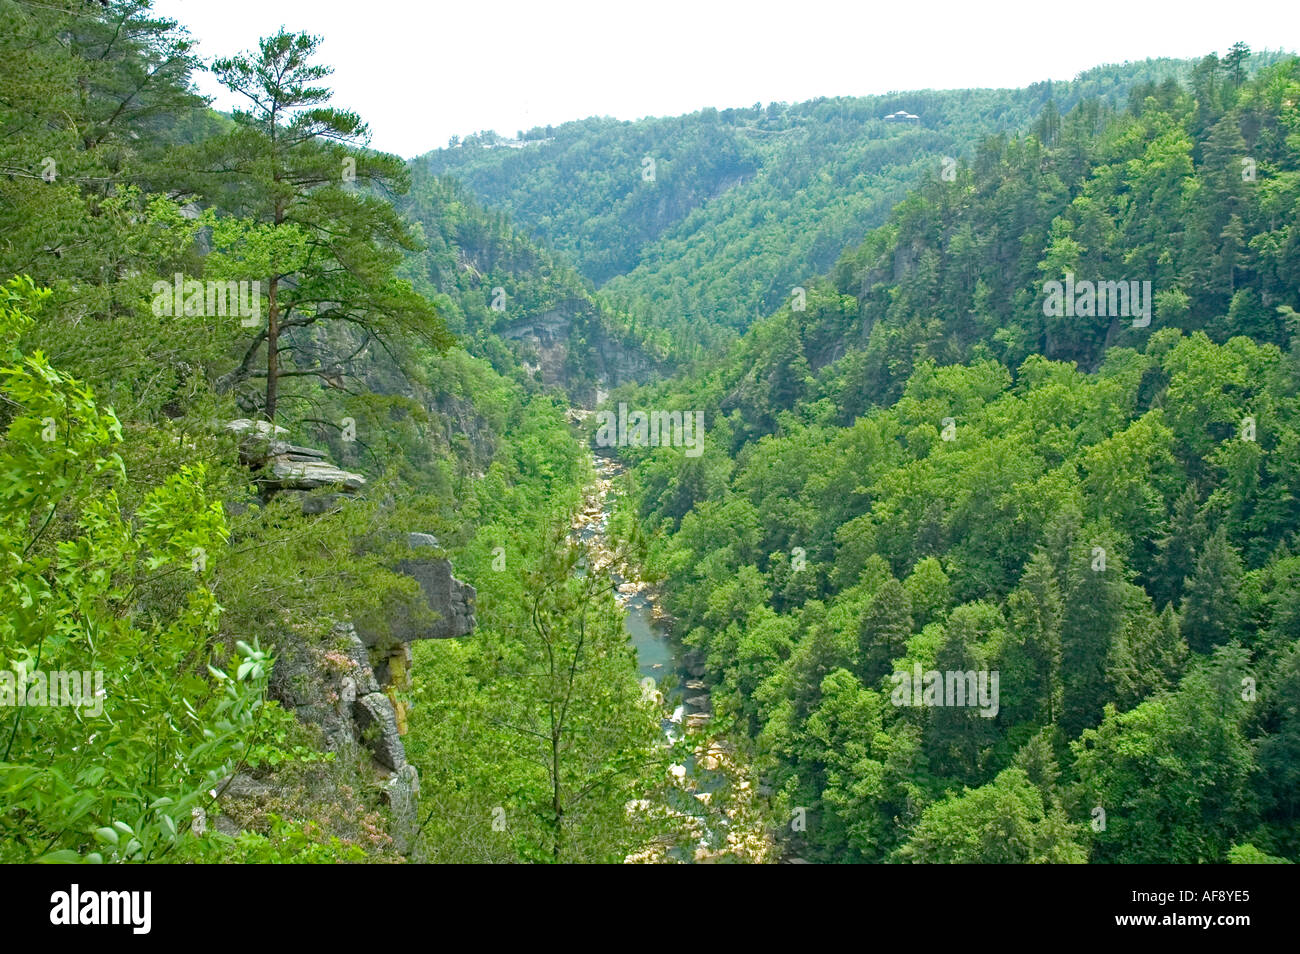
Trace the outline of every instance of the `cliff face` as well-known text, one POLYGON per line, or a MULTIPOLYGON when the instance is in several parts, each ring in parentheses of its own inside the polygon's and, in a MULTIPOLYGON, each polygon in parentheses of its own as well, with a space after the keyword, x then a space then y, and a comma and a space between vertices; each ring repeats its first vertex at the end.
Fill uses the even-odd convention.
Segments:
MULTIPOLYGON (((396 559, 392 569, 415 580, 418 596, 411 605, 399 603, 383 607, 379 614, 335 624, 329 636, 319 645, 285 633, 276 638, 276 661, 268 694, 303 722, 319 728, 323 747, 351 763, 364 753, 389 808, 388 833, 398 854, 407 854, 415 838, 419 788, 418 770, 407 762, 402 736, 405 731, 405 706, 399 694, 408 687, 411 641, 469 636, 475 628, 475 588, 454 577, 453 567, 434 536, 413 531, 405 536, 406 554, 396 559)), ((365 477, 335 468, 324 451, 288 444, 286 430, 261 421, 241 420, 228 423, 227 429, 240 436, 240 460, 251 469, 264 496, 287 493, 301 497, 304 516, 318 512, 321 507, 341 507, 366 484, 365 477), (336 493, 324 496, 305 493, 331 487, 336 493)), ((240 816, 239 802, 251 803, 268 796, 273 787, 242 776, 231 780, 223 807, 231 818, 240 816)))
MULTIPOLYGON (((475 588, 455 578, 448 558, 431 556, 424 558, 417 556, 398 562, 396 569, 416 579, 433 622, 422 613, 419 623, 401 608, 383 626, 381 634, 349 622, 337 623, 323 647, 288 639, 280 647, 269 694, 302 721, 320 728, 326 749, 350 760, 362 752, 367 753, 380 777, 381 794, 388 806, 389 830, 395 851, 406 855, 413 843, 418 822, 419 773, 407 760, 402 738, 406 727, 405 705, 399 694, 408 687, 411 640, 462 637, 473 633, 475 588)), ((412 533, 407 540, 413 550, 433 550, 438 542, 428 534, 412 533)))
POLYGON ((587 301, 567 301, 548 311, 511 322, 498 330, 499 336, 512 345, 522 365, 529 371, 539 375, 543 384, 563 389, 577 406, 594 407, 598 402, 597 391, 606 391, 625 383, 643 381, 659 370, 657 362, 640 347, 615 335, 587 301))
POLYGON ((339 751, 363 743, 378 764, 390 772, 400 772, 408 765, 401 737, 405 732, 405 707, 398 694, 407 687, 410 662, 409 644, 414 640, 454 638, 470 635, 475 627, 475 588, 454 577, 450 560, 436 556, 437 540, 428 534, 411 533, 406 543, 416 554, 397 563, 395 570, 416 580, 422 599, 419 613, 399 604, 385 610, 383 616, 335 624, 327 649, 296 644, 283 648, 272 681, 272 695, 302 719, 320 726, 328 749, 339 751))
POLYGON ((396 701, 395 687, 381 682, 369 651, 350 623, 337 623, 324 645, 317 646, 290 639, 277 648, 277 657, 269 695, 303 722, 320 728, 324 748, 350 765, 364 754, 372 769, 367 774, 374 779, 388 808, 387 829, 395 852, 405 854, 410 850, 416 829, 419 786, 418 770, 407 762, 402 737, 401 701, 396 701))
POLYGON ((386 608, 383 620, 357 620, 357 633, 367 647, 387 652, 415 640, 452 638, 466 636, 473 630, 476 593, 475 588, 455 578, 449 559, 435 555, 439 544, 434 536, 422 533, 409 533, 406 541, 412 555, 398 562, 395 568, 398 572, 412 577, 419 585, 424 604, 418 608, 428 612, 412 612, 409 607, 397 606, 386 608))

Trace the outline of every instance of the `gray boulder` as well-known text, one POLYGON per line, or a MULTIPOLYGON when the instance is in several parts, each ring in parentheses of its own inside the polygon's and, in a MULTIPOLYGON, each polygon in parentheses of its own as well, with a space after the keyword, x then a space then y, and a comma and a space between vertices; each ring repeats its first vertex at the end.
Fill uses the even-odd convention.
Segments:
POLYGON ((369 660, 368 650, 351 624, 342 623, 334 625, 334 634, 347 642, 345 652, 355 668, 354 676, 358 697, 380 692, 380 686, 369 660))
POLYGON ((326 487, 340 487, 349 492, 359 491, 367 483, 363 476, 343 470, 330 463, 326 452, 292 444, 281 438, 289 433, 285 428, 261 420, 239 419, 226 423, 226 429, 239 436, 240 461, 255 472, 255 480, 265 492, 272 493, 285 490, 306 491, 326 487))
MULTIPOLYGON (((425 639, 457 638, 468 635, 475 627, 475 588, 454 577, 451 563, 446 557, 424 557, 414 556, 397 562, 396 571, 417 580, 425 606, 414 608, 397 604, 385 609, 381 625, 373 620, 357 620, 358 633, 366 646, 387 645, 425 639)), ((438 549, 437 538, 425 533, 410 533, 407 539, 408 546, 415 551, 438 549)))
POLYGON ((418 832, 419 773, 413 765, 406 764, 383 786, 382 796, 389 806, 391 823, 389 829, 397 852, 404 855, 409 853, 418 832))
POLYGON ((361 475, 345 471, 325 461, 305 459, 293 459, 286 457, 275 457, 268 461, 270 477, 259 476, 258 483, 277 490, 310 490, 325 487, 340 486, 349 491, 358 491, 365 485, 366 479, 361 475))
POLYGON ((362 740, 370 749, 376 760, 389 770, 398 771, 407 766, 404 748, 396 723, 396 713, 389 698, 381 692, 374 692, 359 698, 353 706, 354 719, 362 734, 362 740))

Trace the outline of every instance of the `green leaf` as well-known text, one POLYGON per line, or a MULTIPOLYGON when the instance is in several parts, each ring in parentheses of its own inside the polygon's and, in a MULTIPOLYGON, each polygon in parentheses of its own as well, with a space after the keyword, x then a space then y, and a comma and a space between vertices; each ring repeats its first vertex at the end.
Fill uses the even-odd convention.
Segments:
POLYGON ((78 853, 70 849, 61 849, 44 855, 37 859, 37 863, 44 864, 73 864, 78 863, 82 860, 78 853))

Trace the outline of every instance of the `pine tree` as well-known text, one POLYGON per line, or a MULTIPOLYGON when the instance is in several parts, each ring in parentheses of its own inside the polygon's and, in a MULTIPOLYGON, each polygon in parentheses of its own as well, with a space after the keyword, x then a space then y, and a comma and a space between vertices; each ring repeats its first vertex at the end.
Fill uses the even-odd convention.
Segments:
POLYGON ((903 585, 891 575, 882 585, 870 602, 861 620, 858 642, 858 673, 864 685, 874 685, 889 672, 892 661, 904 655, 907 641, 912 636, 913 624, 910 598, 903 585))
POLYGON ((1176 683, 1186 659, 1188 650, 1180 632, 1178 616, 1171 605, 1158 615, 1153 612, 1149 598, 1138 588, 1130 590, 1130 605, 1123 629, 1113 646, 1106 676, 1113 687, 1117 709, 1128 710, 1156 692, 1172 688, 1176 683))
POLYGON ((1071 556, 1065 589, 1061 664, 1062 674, 1063 707, 1059 722, 1068 736, 1073 737, 1100 720, 1103 706, 1109 696, 1106 674, 1106 660, 1124 622, 1127 582, 1118 550, 1107 538, 1100 546, 1107 552, 1103 569, 1091 549, 1079 546, 1071 556))
POLYGON ((1300 643, 1296 643, 1285 655, 1266 685, 1268 705, 1267 723, 1268 733, 1258 749, 1258 760, 1264 789, 1271 802, 1271 810, 1277 821, 1294 826, 1300 815, 1300 707, 1296 701, 1300 696, 1300 643))
POLYGON ((1187 583, 1181 607, 1181 631, 1190 648, 1197 652, 1206 653, 1228 641, 1237 633, 1241 616, 1237 598, 1242 578, 1242 567, 1240 557, 1227 539, 1226 527, 1220 526, 1206 541, 1200 550, 1194 573, 1187 583))
POLYGON ((413 232, 387 200, 362 188, 381 187, 397 195, 406 191, 410 175, 397 157, 367 151, 368 129, 357 114, 326 107, 332 92, 318 84, 332 69, 312 62, 320 39, 283 31, 262 40, 256 55, 219 59, 213 67, 222 84, 252 102, 250 112, 236 111, 234 131, 198 147, 198 169, 212 169, 212 192, 226 191, 226 205, 258 226, 267 246, 267 324, 253 336, 236 368, 219 382, 223 388, 233 388, 249 378, 266 378, 264 415, 272 421, 278 412, 280 379, 305 375, 336 381, 357 357, 376 341, 392 354, 389 334, 401 330, 418 336, 434 349, 445 350, 452 340, 430 303, 394 275, 404 253, 418 248, 413 232), (313 347, 296 335, 324 320, 357 329, 346 349, 313 347), (297 352, 309 357, 305 368, 281 361, 297 352), (265 347, 260 370, 253 367, 265 347))
POLYGON ((1199 495, 1195 484, 1189 483, 1176 500, 1169 518, 1167 531, 1156 540, 1156 554, 1153 561, 1150 589, 1158 607, 1176 603, 1181 597, 1185 580, 1195 569, 1196 554, 1208 532, 1199 504, 1199 495))
POLYGON ((1246 69, 1245 65, 1250 56, 1250 47, 1243 42, 1238 41, 1232 45, 1222 62, 1224 68, 1235 86, 1240 86, 1246 78, 1246 69))
POLYGON ((1196 255, 1192 268, 1192 279, 1201 294, 1194 299, 1202 303, 1201 313, 1193 312, 1193 317, 1205 322, 1227 312, 1235 281, 1235 270, 1244 250, 1244 230, 1241 220, 1247 213, 1247 186, 1241 175, 1241 159, 1248 154, 1238 115, 1231 111, 1215 123, 1203 146, 1202 160, 1197 170, 1201 188, 1193 211, 1192 246, 1196 255))
POLYGON ((1019 587, 1008 599, 1013 626, 1024 641, 1024 648, 1035 677, 1034 696, 1039 702, 1039 719, 1047 724, 1054 724, 1060 715, 1063 690, 1061 680, 1063 602, 1053 569, 1045 551, 1039 548, 1034 554, 1026 568, 1019 587))
POLYGON ((822 680, 835 669, 848 669, 852 666, 853 646, 849 641, 851 635, 838 633, 835 628, 816 618, 824 610, 816 600, 805 609, 814 619, 809 631, 801 640, 787 663, 788 687, 787 693, 792 703, 794 717, 800 724, 820 705, 822 680))
MULTIPOLYGON (((986 751, 995 743, 997 720, 967 698, 962 706, 946 704, 950 678, 960 679, 962 673, 987 671, 977 650, 992 626, 1000 622, 996 609, 980 602, 956 607, 946 622, 944 638, 935 655, 934 669, 945 675, 945 682, 940 688, 944 703, 927 709, 927 727, 924 738, 924 746, 932 770, 938 775, 954 777, 968 784, 978 779, 986 751)), ((992 683, 987 682, 988 690, 992 698, 992 683)))

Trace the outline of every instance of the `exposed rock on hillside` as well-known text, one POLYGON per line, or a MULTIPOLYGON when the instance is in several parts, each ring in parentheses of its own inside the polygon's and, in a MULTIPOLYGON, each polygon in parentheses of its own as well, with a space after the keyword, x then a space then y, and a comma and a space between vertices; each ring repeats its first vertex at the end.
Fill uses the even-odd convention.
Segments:
POLYGON ((382 692, 365 648, 351 624, 335 625, 327 647, 313 647, 294 640, 285 640, 275 648, 277 657, 270 686, 271 695, 303 721, 319 726, 323 732, 326 749, 344 754, 355 748, 362 740, 362 731, 369 723, 365 719, 374 716, 373 707, 366 717, 357 717, 360 701, 382 692))
MULTIPOLYGON (((277 662, 272 674, 271 695, 303 721, 320 727, 326 749, 350 756, 364 746, 379 769, 390 774, 382 794, 390 809, 394 846, 400 854, 409 851, 417 832, 419 773, 407 761, 402 736, 405 731, 405 709, 399 693, 407 687, 411 640, 464 637, 474 630, 475 588, 454 577, 450 560, 440 554, 439 540, 426 533, 409 533, 405 541, 410 555, 396 562, 395 570, 416 580, 422 600, 413 607, 399 603, 384 607, 376 617, 336 624, 326 647, 314 646, 290 638, 277 647, 277 662)), ((243 419, 229 422, 225 428, 239 437, 239 458, 255 475, 254 479, 267 496, 284 491, 303 492, 325 487, 338 488, 342 493, 303 496, 303 515, 317 515, 339 506, 366 484, 365 477, 336 468, 322 451, 286 442, 287 429, 262 421, 243 419)))
POLYGON ((516 320, 499 329, 498 334, 516 347, 521 361, 530 372, 540 372, 543 385, 562 387, 576 403, 593 407, 597 402, 597 391, 644 379, 657 369, 655 362, 639 345, 621 339, 593 314, 585 301, 569 301, 543 313, 516 320))
MULTIPOLYGON (((428 611, 417 616, 401 605, 388 608, 384 618, 335 625, 329 650, 293 643, 280 648, 271 693, 302 720, 321 726, 328 749, 341 751, 364 743, 380 766, 389 771, 401 772, 407 764, 401 737, 405 729, 405 711, 397 693, 405 688, 411 640, 463 637, 474 631, 475 588, 455 578, 449 559, 431 555, 427 558, 414 557, 400 561, 395 569, 418 581, 428 611)), ((406 541, 412 550, 437 551, 436 537, 413 532, 406 541)))
POLYGON ((382 621, 357 620, 358 632, 367 646, 390 646, 422 639, 456 638, 467 635, 473 630, 476 593, 475 588, 453 577, 451 562, 446 558, 433 555, 440 544, 432 535, 412 532, 407 538, 407 545, 415 554, 397 563, 396 570, 415 579, 419 583, 428 613, 412 613, 409 608, 400 605, 388 608, 382 621), (420 555, 418 551, 427 551, 427 556, 420 555))
POLYGON ((359 491, 367 482, 363 476, 343 470, 333 465, 325 452, 291 444, 281 438, 289 433, 286 429, 263 421, 240 419, 227 423, 226 429, 240 436, 239 452, 241 461, 254 472, 256 484, 267 494, 285 490, 307 491, 327 487, 340 487, 349 492, 359 491))

